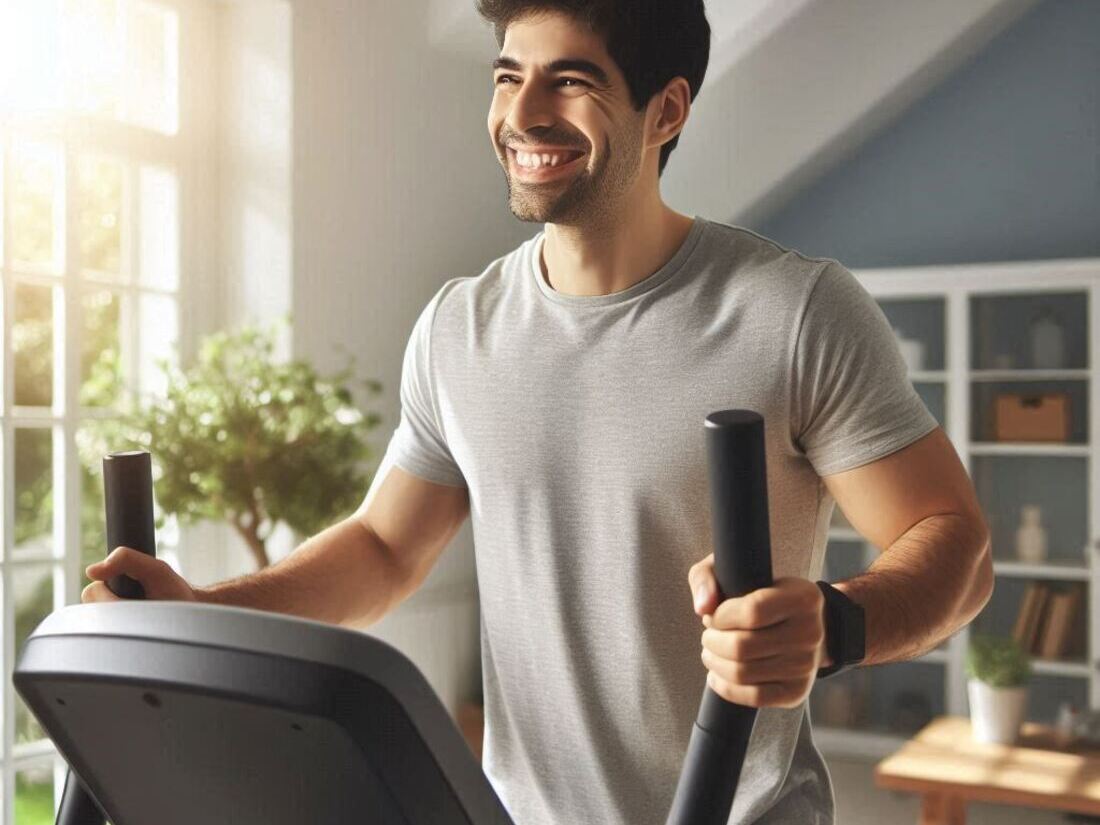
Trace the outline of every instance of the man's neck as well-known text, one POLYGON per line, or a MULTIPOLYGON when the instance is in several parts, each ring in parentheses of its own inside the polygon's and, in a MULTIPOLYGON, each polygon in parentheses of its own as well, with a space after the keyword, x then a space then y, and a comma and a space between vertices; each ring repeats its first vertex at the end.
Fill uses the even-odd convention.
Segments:
POLYGON ((614 224, 576 226, 547 223, 540 263, 544 280, 556 291, 569 295, 586 296, 604 295, 622 291, 655 273, 670 260, 686 239, 693 223, 692 218, 673 211, 658 200, 656 207, 617 214, 614 224))

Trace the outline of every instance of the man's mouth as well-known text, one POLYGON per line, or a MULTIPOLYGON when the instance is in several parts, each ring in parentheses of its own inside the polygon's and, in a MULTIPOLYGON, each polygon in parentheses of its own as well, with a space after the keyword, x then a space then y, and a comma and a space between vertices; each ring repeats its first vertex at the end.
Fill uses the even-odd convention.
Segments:
POLYGON ((541 182, 564 176, 574 171, 580 161, 585 157, 586 153, 579 150, 560 150, 541 152, 532 152, 506 147, 508 162, 513 174, 522 181, 541 182))

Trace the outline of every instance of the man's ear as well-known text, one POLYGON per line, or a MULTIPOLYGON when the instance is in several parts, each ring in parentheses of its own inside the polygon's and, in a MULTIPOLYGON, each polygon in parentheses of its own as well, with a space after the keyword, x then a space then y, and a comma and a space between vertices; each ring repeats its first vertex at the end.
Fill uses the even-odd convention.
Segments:
POLYGON ((653 146, 662 146, 682 131, 690 113, 691 101, 690 87, 685 78, 675 77, 662 90, 654 95, 650 102, 646 118, 652 120, 650 131, 650 139, 653 146))

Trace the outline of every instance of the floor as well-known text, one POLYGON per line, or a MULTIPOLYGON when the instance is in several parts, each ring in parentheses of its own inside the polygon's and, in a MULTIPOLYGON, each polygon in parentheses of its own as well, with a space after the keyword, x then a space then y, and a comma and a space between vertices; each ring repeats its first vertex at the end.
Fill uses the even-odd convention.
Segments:
MULTIPOLYGON (((833 782, 837 810, 836 825, 914 825, 918 824, 919 804, 916 796, 880 789, 874 785, 872 774, 873 763, 827 756, 826 759, 833 782)), ((1052 812, 973 802, 967 809, 967 825, 1065 825, 1069 823, 1100 823, 1100 819, 1068 816, 1052 812)))

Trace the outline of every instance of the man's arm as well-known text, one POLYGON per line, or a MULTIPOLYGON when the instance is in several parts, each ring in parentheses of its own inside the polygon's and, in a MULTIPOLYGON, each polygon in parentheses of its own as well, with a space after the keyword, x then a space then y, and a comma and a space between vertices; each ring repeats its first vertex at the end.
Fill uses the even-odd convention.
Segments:
POLYGON ((278 563, 254 573, 194 590, 198 601, 272 611, 335 624, 365 627, 377 622, 401 601, 403 573, 379 538, 358 518, 350 517, 311 537, 278 563))
POLYGON ((285 559, 264 571, 197 591, 198 600, 285 612, 334 623, 364 627, 380 620, 419 587, 469 513, 468 489, 429 482, 391 465, 379 484, 373 485, 356 514, 310 538, 285 559))
POLYGON ((870 464, 822 478, 824 483, 855 530, 882 552, 864 573, 832 584, 864 608, 866 629, 864 665, 907 660, 925 653, 971 621, 990 599, 994 581, 989 530, 969 478, 944 430, 940 427, 905 448, 870 464))
POLYGON ((82 593, 83 602, 118 600, 103 581, 123 573, 140 581, 149 599, 186 599, 272 611, 348 626, 368 626, 378 621, 419 586, 470 511, 467 489, 429 482, 394 466, 381 469, 358 512, 307 540, 286 558, 266 569, 205 588, 193 589, 164 562, 129 548, 118 547, 106 559, 88 567, 88 575, 95 580, 82 593))
MULTIPOLYGON (((941 427, 912 444, 869 464, 822 478, 855 529, 883 552, 863 574, 832 584, 864 607, 866 630, 864 665, 909 659, 928 651, 975 617, 988 600, 994 586, 989 533, 968 476, 941 427)), ((696 611, 703 617, 702 660, 708 671, 707 684, 726 700, 755 707, 772 706, 794 708, 807 699, 819 667, 831 664, 826 650, 823 595, 814 583, 797 576, 776 578, 773 585, 718 603, 712 553, 689 570, 696 611)))

